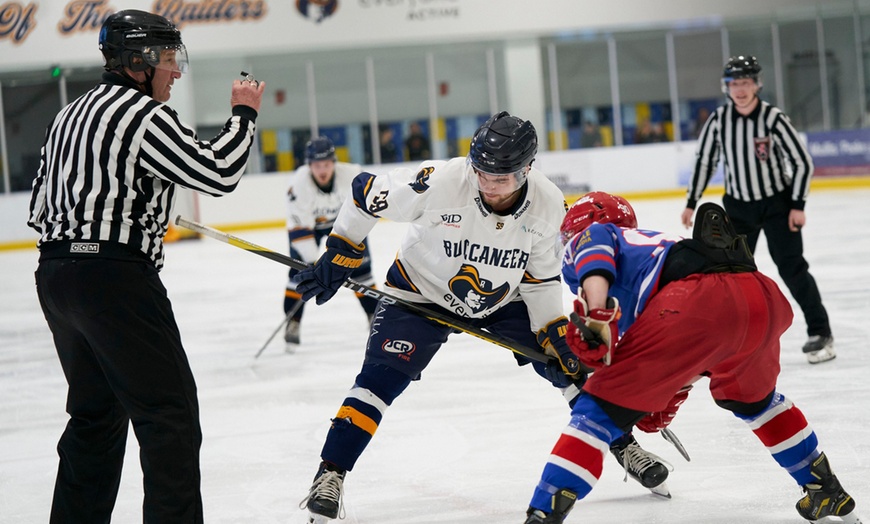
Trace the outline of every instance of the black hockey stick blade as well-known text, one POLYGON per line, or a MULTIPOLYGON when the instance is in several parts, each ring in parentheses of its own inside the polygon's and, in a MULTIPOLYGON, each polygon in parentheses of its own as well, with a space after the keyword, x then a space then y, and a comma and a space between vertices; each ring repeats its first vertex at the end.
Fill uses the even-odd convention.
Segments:
MULTIPOLYGON (((401 299, 383 291, 362 284, 351 279, 347 279, 342 286, 355 292, 378 300, 382 300, 388 304, 400 306, 431 320, 510 350, 531 360, 544 363, 548 363, 552 359, 542 352, 528 347, 508 338, 499 336, 460 321, 412 302, 401 299)), ((280 263, 284 265, 301 271, 309 266, 306 263, 213 228, 185 219, 178 214, 174 224, 280 263)))
POLYGON ((692 461, 687 451, 681 442, 669 428, 665 428, 661 430, 662 437, 674 446, 687 462, 692 461))

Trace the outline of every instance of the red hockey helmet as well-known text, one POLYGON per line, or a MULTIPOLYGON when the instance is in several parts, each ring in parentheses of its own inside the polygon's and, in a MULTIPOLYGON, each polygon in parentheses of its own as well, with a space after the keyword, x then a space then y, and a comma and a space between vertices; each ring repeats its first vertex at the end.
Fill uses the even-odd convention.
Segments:
POLYGON ((590 192, 576 201, 568 210, 560 228, 563 245, 576 235, 582 232, 594 223, 610 223, 620 227, 637 228, 637 221, 635 211, 625 198, 604 192, 590 192))

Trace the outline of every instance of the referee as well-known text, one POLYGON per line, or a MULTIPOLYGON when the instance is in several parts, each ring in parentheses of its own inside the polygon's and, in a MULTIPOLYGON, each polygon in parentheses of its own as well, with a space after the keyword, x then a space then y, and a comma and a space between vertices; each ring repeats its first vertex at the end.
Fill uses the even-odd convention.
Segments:
POLYGON ((738 233, 746 235, 749 247, 754 252, 760 232, 764 232, 770 253, 781 277, 803 312, 807 326, 808 339, 802 348, 810 364, 828 361, 836 357, 828 316, 815 281, 808 271, 808 262, 804 259, 801 229, 806 221, 804 209, 813 170, 812 160, 786 115, 779 109, 759 99, 757 95, 762 86, 760 65, 754 56, 736 56, 725 64, 722 87, 729 100, 709 117, 700 134, 694 173, 688 184, 688 203, 680 218, 684 226, 691 227, 693 212, 718 163, 720 155, 724 158, 725 182, 724 208, 729 214, 738 233))
POLYGON ((164 262, 163 242, 176 189, 178 185, 217 197, 235 189, 246 167, 264 86, 253 81, 233 82, 231 97, 232 115, 216 138, 203 143, 167 104, 173 84, 187 69, 189 60, 179 32, 166 18, 142 11, 128 10, 109 15, 102 26, 98 41, 106 62, 101 83, 60 111, 48 127, 32 192, 28 224, 40 233, 36 289, 68 386, 66 409, 70 417, 57 446, 59 462, 50 517, 52 523, 109 522, 118 491, 130 422, 139 444, 144 490, 143 523, 203 523, 199 454, 202 441, 196 388, 169 300, 158 274, 164 262))

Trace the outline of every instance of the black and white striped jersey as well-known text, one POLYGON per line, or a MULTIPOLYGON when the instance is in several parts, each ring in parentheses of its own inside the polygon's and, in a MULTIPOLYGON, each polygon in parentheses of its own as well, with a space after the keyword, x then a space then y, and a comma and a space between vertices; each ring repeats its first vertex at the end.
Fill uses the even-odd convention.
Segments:
POLYGON ((730 99, 727 104, 718 108, 708 119, 700 133, 693 174, 688 183, 688 207, 694 208, 701 197, 717 166, 720 156, 724 159, 725 187, 726 193, 737 200, 749 202, 758 201, 789 190, 793 209, 803 210, 813 170, 813 162, 807 150, 786 115, 779 109, 762 100, 748 116, 739 115, 730 99))
POLYGON ((116 74, 104 73, 102 83, 61 110, 47 129, 38 172, 33 184, 28 224, 40 233, 39 245, 54 241, 74 240, 115 242, 142 252, 160 268, 163 263, 163 239, 169 222, 176 184, 213 196, 220 196, 234 190, 244 172, 255 131, 256 111, 246 106, 236 106, 221 132, 211 141, 199 141, 193 129, 180 121, 174 110, 139 91, 132 82, 116 74))

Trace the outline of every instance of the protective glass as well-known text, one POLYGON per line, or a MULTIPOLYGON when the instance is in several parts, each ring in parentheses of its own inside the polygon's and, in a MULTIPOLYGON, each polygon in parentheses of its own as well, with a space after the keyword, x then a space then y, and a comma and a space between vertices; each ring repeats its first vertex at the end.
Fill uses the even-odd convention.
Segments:
POLYGON ((502 173, 496 174, 484 172, 473 167, 470 157, 466 157, 466 162, 465 171, 466 177, 469 181, 479 192, 490 195, 497 196, 501 196, 508 195, 520 189, 527 181, 529 166, 526 166, 516 172, 510 173, 502 173))
POLYGON ((159 69, 166 69, 174 72, 187 73, 189 69, 189 64, 188 55, 184 44, 173 44, 169 45, 155 45, 143 47, 141 52, 145 62, 152 67, 159 69))

